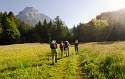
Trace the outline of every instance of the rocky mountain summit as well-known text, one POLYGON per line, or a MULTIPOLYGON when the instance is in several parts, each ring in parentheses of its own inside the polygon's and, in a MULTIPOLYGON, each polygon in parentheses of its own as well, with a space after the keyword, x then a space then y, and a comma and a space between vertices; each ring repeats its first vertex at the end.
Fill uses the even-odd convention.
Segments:
POLYGON ((39 21, 43 22, 44 20, 44 19, 48 22, 53 19, 51 19, 51 18, 46 15, 42 13, 39 13, 38 10, 37 10, 32 7, 28 7, 24 8, 24 10, 19 12, 19 15, 18 13, 17 17, 26 23, 33 26, 39 22, 39 21))

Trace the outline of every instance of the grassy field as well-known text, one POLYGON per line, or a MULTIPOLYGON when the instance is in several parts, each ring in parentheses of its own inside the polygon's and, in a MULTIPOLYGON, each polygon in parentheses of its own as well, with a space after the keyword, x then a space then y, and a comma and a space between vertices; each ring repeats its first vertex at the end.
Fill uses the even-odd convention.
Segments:
POLYGON ((75 54, 73 45, 70 46, 70 56, 68 57, 66 57, 64 53, 63 58, 60 58, 60 51, 58 47, 58 63, 57 63, 54 65, 49 65, 52 63, 51 52, 50 47, 49 49, 49 44, 32 43, 26 44, 16 44, 12 45, 0 46, 0 79, 125 79, 125 43, 124 41, 122 42, 95 42, 80 44, 79 47, 79 54, 77 55, 75 54))

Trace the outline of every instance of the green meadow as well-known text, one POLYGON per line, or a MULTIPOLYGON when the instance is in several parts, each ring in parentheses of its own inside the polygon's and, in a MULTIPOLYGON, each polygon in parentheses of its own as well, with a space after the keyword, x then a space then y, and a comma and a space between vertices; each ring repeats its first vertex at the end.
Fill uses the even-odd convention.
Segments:
POLYGON ((54 64, 56 65, 51 65, 52 61, 51 54, 51 50, 49 44, 31 43, 21 44, 17 44, 0 46, 0 79, 125 79, 125 42, 123 41, 119 42, 96 42, 84 43, 79 45, 79 53, 76 55, 74 51, 74 47, 72 44, 70 47, 70 56, 68 57, 65 56, 65 54, 63 54, 63 58, 61 58, 60 53, 59 46, 58 49, 58 62, 54 64))

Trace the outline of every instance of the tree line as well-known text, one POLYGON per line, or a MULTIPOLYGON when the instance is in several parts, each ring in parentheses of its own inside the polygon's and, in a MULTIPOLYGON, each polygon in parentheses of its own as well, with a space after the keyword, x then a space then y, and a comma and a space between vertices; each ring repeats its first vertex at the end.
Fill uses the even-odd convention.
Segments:
POLYGON ((13 44, 22 43, 32 43, 36 42, 43 43, 48 43, 52 40, 54 39, 58 41, 59 43, 62 40, 68 40, 70 35, 69 34, 69 30, 68 28, 59 17, 58 15, 54 20, 55 21, 50 21, 48 24, 46 20, 44 20, 43 24, 40 20, 35 26, 31 26, 22 21, 15 16, 14 17, 14 13, 10 11, 9 13, 6 12, 2 13, 1 11, 0 16, 0 44, 3 45, 13 44))
POLYGON ((14 44, 21 43, 32 43, 36 42, 43 43, 50 43, 52 39, 57 40, 58 44, 60 41, 64 41, 68 40, 71 43, 73 43, 75 39, 77 39, 81 42, 94 42, 111 41, 124 41, 125 39, 125 9, 121 9, 121 10, 110 12, 104 12, 99 15, 95 16, 97 17, 93 19, 87 23, 79 23, 76 27, 74 24, 74 28, 73 26, 72 31, 68 28, 60 18, 58 15, 53 21, 47 22, 45 19, 44 22, 39 21, 35 26, 31 26, 22 21, 15 16, 14 17, 14 13, 10 11, 9 13, 6 12, 2 13, 1 11, 0 16, 0 45, 14 44))
POLYGON ((84 42, 95 42, 110 41, 124 41, 125 39, 125 9, 119 9, 121 10, 110 12, 104 12, 97 16, 89 22, 87 23, 80 23, 76 26, 73 27, 72 38, 79 39, 79 41, 84 42))

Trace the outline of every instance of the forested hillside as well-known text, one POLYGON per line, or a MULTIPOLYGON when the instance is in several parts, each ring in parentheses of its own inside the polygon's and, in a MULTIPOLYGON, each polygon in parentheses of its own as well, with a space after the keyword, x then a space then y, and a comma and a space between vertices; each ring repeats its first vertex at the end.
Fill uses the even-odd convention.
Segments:
POLYGON ((4 12, 4 13, 0 13, 0 44, 4 45, 8 44, 23 43, 28 43, 37 42, 44 43, 48 43, 53 39, 55 39, 60 42, 62 40, 68 40, 70 35, 69 34, 69 30, 67 26, 65 26, 59 17, 58 15, 53 22, 51 20, 48 24, 46 20, 44 20, 43 24, 40 20, 34 27, 32 26, 27 25, 27 24, 16 17, 15 17, 13 12, 8 12, 10 13, 4 12))
POLYGON ((97 16, 89 22, 84 24, 85 23, 81 23, 75 27, 74 25, 74 30, 72 35, 75 35, 73 36, 83 42, 99 41, 120 41, 125 40, 125 9, 121 9, 121 10, 110 12, 104 12, 97 16))
MULTIPOLYGON (((39 21, 34 27, 27 24, 16 17, 13 12, 10 11, 9 13, 5 12, 4 13, 0 13, 0 44, 4 45, 7 44, 24 43, 40 42, 41 43, 48 43, 52 40, 54 39, 57 40, 58 44, 62 39, 63 41, 68 40, 69 42, 73 42, 76 38, 77 39, 81 42, 90 42, 97 41, 95 42, 102 41, 121 41, 125 40, 125 9, 121 9, 121 10, 110 12, 104 12, 99 15, 98 15, 89 22, 87 23, 80 23, 76 26, 74 26, 72 31, 70 33, 68 26, 66 26, 60 18, 58 15, 54 20, 54 21, 47 22, 45 19, 44 22, 39 21)), ((84 17, 83 19, 85 19, 84 17)))

